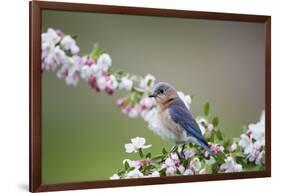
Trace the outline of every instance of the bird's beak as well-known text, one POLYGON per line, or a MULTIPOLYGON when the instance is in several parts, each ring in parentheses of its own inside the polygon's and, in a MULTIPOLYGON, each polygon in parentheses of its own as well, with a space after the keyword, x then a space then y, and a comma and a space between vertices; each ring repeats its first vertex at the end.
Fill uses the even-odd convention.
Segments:
POLYGON ((149 95, 150 98, 155 98, 157 96, 154 94, 149 95))

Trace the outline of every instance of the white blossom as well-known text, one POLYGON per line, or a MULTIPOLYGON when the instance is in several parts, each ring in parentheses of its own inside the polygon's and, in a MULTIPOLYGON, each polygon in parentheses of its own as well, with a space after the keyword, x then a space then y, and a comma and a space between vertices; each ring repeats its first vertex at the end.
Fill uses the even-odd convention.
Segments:
POLYGON ((146 97, 140 100, 140 106, 145 109, 149 109, 153 107, 156 103, 155 104, 155 99, 150 97, 146 97))
POLYGON ((135 118, 139 116, 140 112, 138 107, 134 107, 131 109, 130 110, 128 113, 128 116, 131 118, 135 118))
POLYGON ((206 131, 206 128, 209 123, 208 122, 205 118, 198 116, 200 117, 196 117, 196 119, 195 119, 199 127, 199 129, 200 129, 202 134, 204 135, 206 131))
POLYGON ((216 164, 216 160, 212 157, 210 157, 210 159, 205 161, 208 166, 209 164, 209 166, 214 164, 215 162, 216 164))
POLYGON ((105 76, 102 76, 98 78, 97 81, 97 85, 100 90, 105 90, 105 89, 107 86, 107 81, 105 76))
POLYGON ((135 169, 127 173, 125 178, 139 178, 144 177, 143 173, 138 170, 139 169, 135 169))
POLYGON ((236 142, 232 142, 234 143, 229 147, 229 151, 232 152, 234 152, 237 148, 237 143, 236 142))
POLYGON ((124 159, 126 160, 123 160, 123 164, 125 164, 125 162, 127 162, 129 166, 135 168, 139 168, 137 164, 136 165, 136 161, 128 159, 124 159))
POLYGON ((171 153, 170 155, 171 159, 175 161, 179 161, 179 157, 178 157, 177 153, 171 153))
POLYGON ((188 159, 194 156, 195 155, 195 151, 193 150, 184 150, 183 152, 185 159, 188 159))
POLYGON ((165 164, 170 167, 176 166, 175 165, 175 164, 174 160, 169 157, 165 160, 165 164))
POLYGON ((133 81, 131 80, 126 76, 121 78, 121 83, 120 81, 119 87, 120 89, 124 89, 130 91, 132 89, 133 85, 133 81))
POLYGON ((248 132, 253 138, 254 139, 257 141, 260 141, 264 146, 265 140, 265 113, 264 110, 261 114, 261 116, 259 122, 258 122, 254 124, 249 124, 248 129, 249 127, 248 132))
POLYGON ((211 123, 210 122, 207 126, 207 130, 210 132, 214 130, 214 125, 211 123))
POLYGON ((67 85, 70 85, 77 86, 79 79, 78 75, 73 75, 71 76, 67 76, 65 80, 67 85))
POLYGON ((171 166, 167 167, 167 168, 165 172, 167 176, 171 176, 175 174, 176 170, 176 167, 172 166, 171 166))
POLYGON ((80 49, 79 48, 76 44, 75 40, 69 35, 67 35, 63 37, 61 41, 61 43, 60 43, 64 50, 68 50, 71 51, 72 54, 76 54, 78 53, 80 49))
POLYGON ((101 67, 99 65, 95 64, 93 64, 92 66, 91 64, 90 71, 91 75, 97 76, 101 76, 101 67))
POLYGON ((185 169, 183 165, 181 165, 177 168, 178 170, 182 175, 184 173, 185 169))
POLYGON ((191 102, 192 100, 190 96, 191 95, 185 95, 183 92, 179 91, 177 93, 179 97, 184 103, 187 108, 190 109, 191 102))
POLYGON ((240 139, 238 144, 242 147, 243 151, 247 158, 250 162, 262 163, 262 159, 263 155, 262 150, 265 144, 265 113, 263 110, 260 117, 260 119, 257 123, 253 124, 249 124, 247 134, 241 134, 240 139))
POLYGON ((202 165, 199 159, 200 158, 195 157, 197 158, 193 158, 195 159, 191 160, 190 165, 194 170, 195 171, 199 171, 200 170, 202 165))
POLYGON ((194 174, 193 170, 189 169, 186 169, 183 174, 184 175, 193 175, 194 174))
POLYGON ((153 145, 145 145, 146 140, 144 139, 146 138, 139 137, 135 137, 137 138, 132 138, 131 141, 133 143, 125 144, 125 148, 127 153, 137 152, 139 148, 145 149, 150 147, 153 145))
POLYGON ((109 78, 108 82, 107 87, 113 90, 114 90, 118 87, 118 83, 116 77, 114 75, 110 75, 109 78))
POLYGON ((155 83, 156 78, 152 75, 150 74, 148 74, 144 77, 145 78, 140 81, 140 86, 139 84, 140 88, 141 88, 145 90, 149 90, 155 83))
POLYGON ((101 55, 100 55, 97 61, 97 63, 103 70, 107 71, 108 69, 112 64, 112 60, 109 54, 105 53, 101 55))
POLYGON ((62 64, 67 64, 68 62, 68 58, 65 54, 63 50, 61 50, 59 46, 55 46, 57 47, 52 47, 48 50, 42 50, 42 55, 45 55, 42 62, 42 69, 45 70, 56 70, 57 67, 62 64))
POLYGON ((57 77, 61 79, 66 77, 68 72, 68 66, 64 65, 62 65, 62 66, 57 72, 57 77))
POLYGON ((120 179, 120 176, 117 174, 113 174, 110 178, 110 180, 113 180, 120 179))
POLYGON ((205 174, 207 174, 207 172, 206 168, 202 168, 199 172, 200 175, 205 174))
POLYGON ((57 34, 55 30, 51 28, 48 28, 47 32, 46 33, 42 33, 41 38, 42 44, 43 44, 47 42, 54 44, 57 44, 60 40, 61 37, 57 34))
POLYGON ((260 152, 255 161, 255 164, 260 165, 261 164, 265 164, 265 151, 264 150, 260 152))
POLYGON ((220 171, 223 172, 227 173, 234 172, 241 172, 242 170, 242 165, 236 163, 234 159, 233 158, 229 156, 230 157, 228 157, 225 159, 225 163, 220 166, 220 171))
POLYGON ((153 173, 149 176, 152 177, 160 177, 160 173, 157 171, 156 171, 152 172, 153 173))
POLYGON ((89 66, 85 65, 81 68, 80 74, 81 78, 87 80, 89 79, 87 78, 89 78, 91 74, 91 70, 89 66))
POLYGON ((243 147, 241 148, 246 148, 251 145, 252 142, 251 141, 250 137, 245 134, 241 134, 243 135, 240 135, 240 139, 238 145, 239 143, 239 146, 243 147))

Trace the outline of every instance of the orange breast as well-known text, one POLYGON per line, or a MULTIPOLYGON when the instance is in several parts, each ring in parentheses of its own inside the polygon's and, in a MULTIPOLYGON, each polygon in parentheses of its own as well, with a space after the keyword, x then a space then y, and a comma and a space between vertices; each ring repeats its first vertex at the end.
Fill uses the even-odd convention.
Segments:
POLYGON ((161 122, 167 131, 168 132, 169 132, 174 136, 170 136, 175 139, 174 140, 175 142, 180 141, 182 141, 182 139, 184 136, 184 129, 181 127, 171 119, 168 108, 167 108, 164 110, 159 112, 159 118, 161 122))

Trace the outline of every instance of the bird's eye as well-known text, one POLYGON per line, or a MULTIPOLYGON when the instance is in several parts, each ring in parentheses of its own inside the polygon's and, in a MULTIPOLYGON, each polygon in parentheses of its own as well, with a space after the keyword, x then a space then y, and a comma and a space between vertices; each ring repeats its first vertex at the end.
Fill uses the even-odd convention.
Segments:
POLYGON ((163 94, 164 92, 163 88, 162 90, 161 88, 159 91, 160 94, 163 94))

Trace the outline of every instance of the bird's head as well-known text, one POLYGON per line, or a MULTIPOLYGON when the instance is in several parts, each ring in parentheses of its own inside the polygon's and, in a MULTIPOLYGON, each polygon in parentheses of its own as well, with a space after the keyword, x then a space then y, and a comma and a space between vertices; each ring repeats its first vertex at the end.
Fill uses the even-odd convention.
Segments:
POLYGON ((171 85, 165 82, 160 82, 156 84, 155 84, 152 89, 151 94, 149 97, 151 97, 155 98, 156 102, 162 104, 166 103, 166 102, 171 100, 177 97, 177 92, 175 88, 171 85))

